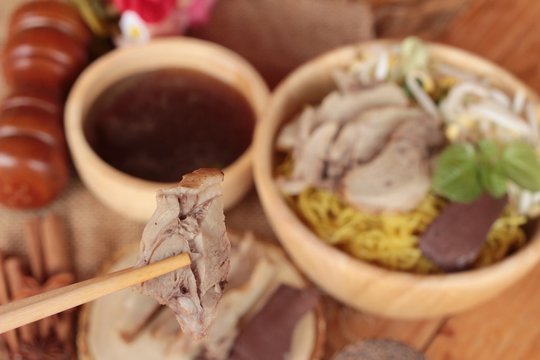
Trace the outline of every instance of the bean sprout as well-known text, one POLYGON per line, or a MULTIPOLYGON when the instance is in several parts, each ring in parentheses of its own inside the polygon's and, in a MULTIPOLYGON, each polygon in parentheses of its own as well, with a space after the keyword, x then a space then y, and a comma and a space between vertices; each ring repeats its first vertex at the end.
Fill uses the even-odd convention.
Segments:
POLYGON ((526 107, 526 117, 531 129, 530 135, 530 139, 532 140, 534 144, 538 144, 539 130, 538 118, 537 115, 536 106, 529 102, 526 107))
POLYGON ((526 138, 530 136, 530 127, 517 116, 496 103, 485 100, 476 104, 472 104, 467 107, 467 113, 473 117, 478 117, 492 122, 500 126, 511 130, 526 138))
POLYGON ((511 101, 508 95, 502 91, 497 89, 493 89, 491 90, 490 91, 490 97, 498 103, 504 107, 510 109, 511 103, 511 101))
POLYGON ((455 121, 465 110, 467 97, 474 96, 482 98, 489 96, 489 91, 483 86, 477 83, 471 82, 464 82, 453 86, 445 100, 441 103, 440 108, 443 115, 446 121, 450 122, 455 121))
POLYGON ((389 71, 389 54, 386 52, 381 52, 379 59, 375 67, 375 80, 380 81, 382 81, 387 78, 389 71))
POLYGON ((519 90, 518 90, 514 96, 512 104, 512 111, 516 114, 521 114, 523 111, 525 106, 526 100, 526 96, 525 92, 521 89, 519 90))
POLYGON ((436 105, 429 95, 428 95, 418 83, 417 80, 421 75, 418 71, 413 71, 406 74, 406 84, 408 88, 411 92, 413 96, 420 106, 428 113, 438 118, 440 117, 438 109, 436 105))

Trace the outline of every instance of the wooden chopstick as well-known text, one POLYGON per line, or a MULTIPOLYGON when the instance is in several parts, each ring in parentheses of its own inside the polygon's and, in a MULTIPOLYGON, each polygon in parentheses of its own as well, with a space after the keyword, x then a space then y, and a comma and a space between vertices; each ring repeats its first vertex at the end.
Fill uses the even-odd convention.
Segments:
POLYGON ((191 260, 188 254, 181 254, 138 268, 129 268, 80 282, 23 299, 0 306, 0 334, 21 326, 44 318, 91 301, 114 292, 133 286, 191 264, 191 260))

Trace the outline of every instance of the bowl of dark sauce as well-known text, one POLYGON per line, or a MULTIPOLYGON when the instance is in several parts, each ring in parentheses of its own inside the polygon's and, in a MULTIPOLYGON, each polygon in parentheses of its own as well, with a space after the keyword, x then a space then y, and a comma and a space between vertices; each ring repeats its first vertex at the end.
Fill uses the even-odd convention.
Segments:
POLYGON ((116 50, 98 60, 85 70, 75 84, 69 96, 65 112, 67 141, 76 167, 83 182, 103 203, 134 220, 147 221, 155 206, 155 191, 179 181, 182 175, 202 167, 217 167, 224 171, 224 206, 230 207, 240 200, 252 184, 251 165, 251 143, 255 127, 268 102, 269 92, 262 78, 245 60, 227 49, 204 41, 182 38, 171 38, 136 47, 116 50))

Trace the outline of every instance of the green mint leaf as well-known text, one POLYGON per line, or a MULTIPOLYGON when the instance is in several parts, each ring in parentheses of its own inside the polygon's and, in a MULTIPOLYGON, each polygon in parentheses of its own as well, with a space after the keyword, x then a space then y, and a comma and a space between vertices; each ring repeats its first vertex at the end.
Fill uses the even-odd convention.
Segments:
POLYGON ((535 192, 540 190, 540 163, 534 148, 528 143, 521 141, 516 141, 507 145, 502 154, 501 165, 503 170, 507 177, 519 186, 527 190, 535 192))
POLYGON ((484 189, 491 195, 496 198, 500 198, 506 193, 507 189, 507 181, 506 177, 500 168, 501 167, 494 167, 484 163, 481 163, 480 166, 480 174, 479 172, 480 181, 484 189))
POLYGON ((507 179, 502 168, 500 161, 501 151, 495 142, 491 140, 482 140, 477 145, 479 152, 479 176, 481 184, 488 193, 494 197, 498 198, 504 195, 507 190, 507 179))
POLYGON ((492 164, 496 164, 499 160, 500 156, 500 152, 499 148, 495 142, 491 140, 485 139, 480 141, 477 145, 481 159, 492 164))
POLYGON ((478 174, 478 157, 475 148, 470 144, 454 144, 447 147, 439 156, 436 163, 436 168, 433 179, 433 187, 434 191, 452 201, 466 203, 473 201, 481 195, 483 191, 481 183, 478 174))

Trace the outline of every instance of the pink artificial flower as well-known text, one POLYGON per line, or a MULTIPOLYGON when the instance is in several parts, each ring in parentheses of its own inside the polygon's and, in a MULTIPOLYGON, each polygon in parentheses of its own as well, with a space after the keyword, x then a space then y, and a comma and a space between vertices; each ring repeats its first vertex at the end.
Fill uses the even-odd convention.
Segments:
POLYGON ((192 0, 187 7, 186 10, 187 18, 188 16, 190 26, 203 25, 209 21, 210 14, 213 7, 216 1, 217 0, 192 0))
POLYGON ((116 6, 121 13, 127 10, 131 10, 135 12, 147 23, 157 23, 167 18, 176 7, 176 0, 113 0, 116 6))

